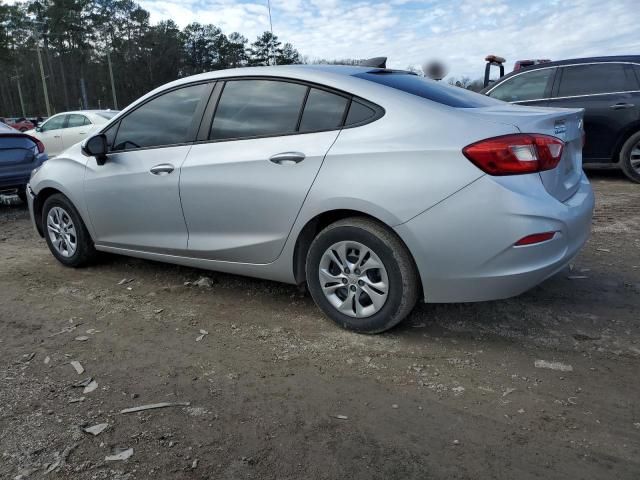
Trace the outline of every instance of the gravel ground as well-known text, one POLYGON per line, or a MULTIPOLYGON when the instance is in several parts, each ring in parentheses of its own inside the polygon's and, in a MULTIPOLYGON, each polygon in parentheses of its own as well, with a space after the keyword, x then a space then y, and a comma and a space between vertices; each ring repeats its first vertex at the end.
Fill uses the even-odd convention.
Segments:
POLYGON ((120 257, 107 257, 94 267, 75 271, 58 265, 31 227, 26 209, 20 205, 0 205, 0 478, 101 479, 407 479, 556 478, 639 479, 640 467, 640 186, 629 183, 618 172, 594 172, 591 177, 598 197, 591 241, 570 267, 533 290, 515 299, 477 304, 421 305, 400 327, 380 336, 364 336, 345 332, 323 318, 310 299, 291 286, 120 257), (162 402, 182 404, 123 415, 121 409, 162 402), (184 285, 204 276, 211 278, 212 286, 184 285), (75 385, 90 377, 98 384, 94 391, 75 385), (105 423, 106 429, 95 436, 82 429, 105 423), (110 456, 133 449, 127 460, 106 460, 110 456), (85 371, 78 375, 70 361, 79 361, 85 371))

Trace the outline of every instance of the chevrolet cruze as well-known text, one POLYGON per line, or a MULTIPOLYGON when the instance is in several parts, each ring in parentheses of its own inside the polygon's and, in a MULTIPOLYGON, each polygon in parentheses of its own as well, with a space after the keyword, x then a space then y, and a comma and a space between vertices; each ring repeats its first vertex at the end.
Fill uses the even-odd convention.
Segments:
POLYGON ((404 72, 382 68, 341 66, 277 66, 218 71, 181 79, 150 92, 117 115, 97 134, 47 162, 33 173, 28 190, 30 211, 38 233, 44 237, 53 255, 65 266, 79 267, 90 263, 96 250, 297 284, 305 283, 319 308, 340 326, 368 334, 388 330, 408 315, 418 300, 429 302, 467 302, 506 298, 522 293, 559 271, 575 256, 588 238, 595 197, 582 170, 582 109, 523 108, 404 72))

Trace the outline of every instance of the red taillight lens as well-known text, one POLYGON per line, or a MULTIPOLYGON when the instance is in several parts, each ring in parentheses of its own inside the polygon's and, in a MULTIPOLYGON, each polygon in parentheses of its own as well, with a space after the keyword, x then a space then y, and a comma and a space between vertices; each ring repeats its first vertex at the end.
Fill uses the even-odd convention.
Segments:
POLYGON ((483 140, 470 145, 463 149, 463 154, 479 168, 488 174, 497 176, 532 173, 553 169, 557 166, 561 158, 564 145, 563 141, 555 137, 541 134, 513 134, 483 140))
POLYGON ((43 153, 45 151, 45 147, 43 143, 38 139, 32 136, 28 135, 25 135, 29 138, 36 144, 39 153, 43 153))
POLYGON ((524 237, 514 244, 517 246, 521 246, 534 244, 539 243, 550 240, 555 236, 556 232, 544 232, 540 233, 534 234, 524 237))

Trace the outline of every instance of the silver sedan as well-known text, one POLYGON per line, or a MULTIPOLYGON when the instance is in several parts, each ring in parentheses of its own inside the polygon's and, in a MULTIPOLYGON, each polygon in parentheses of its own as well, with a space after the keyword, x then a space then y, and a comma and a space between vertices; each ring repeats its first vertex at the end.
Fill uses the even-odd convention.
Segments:
POLYGON ((116 116, 96 135, 62 153, 33 173, 28 191, 33 223, 61 264, 76 268, 90 263, 96 250, 297 284, 306 284, 318 307, 340 326, 370 334, 387 330, 407 316, 419 299, 429 302, 467 302, 507 298, 522 293, 558 272, 576 255, 589 236, 594 196, 582 169, 582 110, 534 108, 509 104, 404 72, 382 68, 335 66, 279 66, 219 71, 181 79, 148 93, 116 116))

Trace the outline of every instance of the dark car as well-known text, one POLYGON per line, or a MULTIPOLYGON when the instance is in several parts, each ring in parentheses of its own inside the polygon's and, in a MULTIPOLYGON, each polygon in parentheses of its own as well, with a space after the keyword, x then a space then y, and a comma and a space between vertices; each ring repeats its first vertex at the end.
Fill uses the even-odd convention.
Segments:
POLYGON ((501 78, 481 92, 491 97, 517 104, 533 106, 579 108, 585 108, 584 123, 586 141, 583 151, 583 163, 618 165, 630 179, 640 183, 640 56, 611 56, 557 61, 540 64, 516 71, 501 78))
POLYGON ((0 122, 0 193, 11 194, 16 194, 26 203, 26 193, 25 188, 28 182, 32 170, 40 166, 48 158, 42 142, 0 122))

